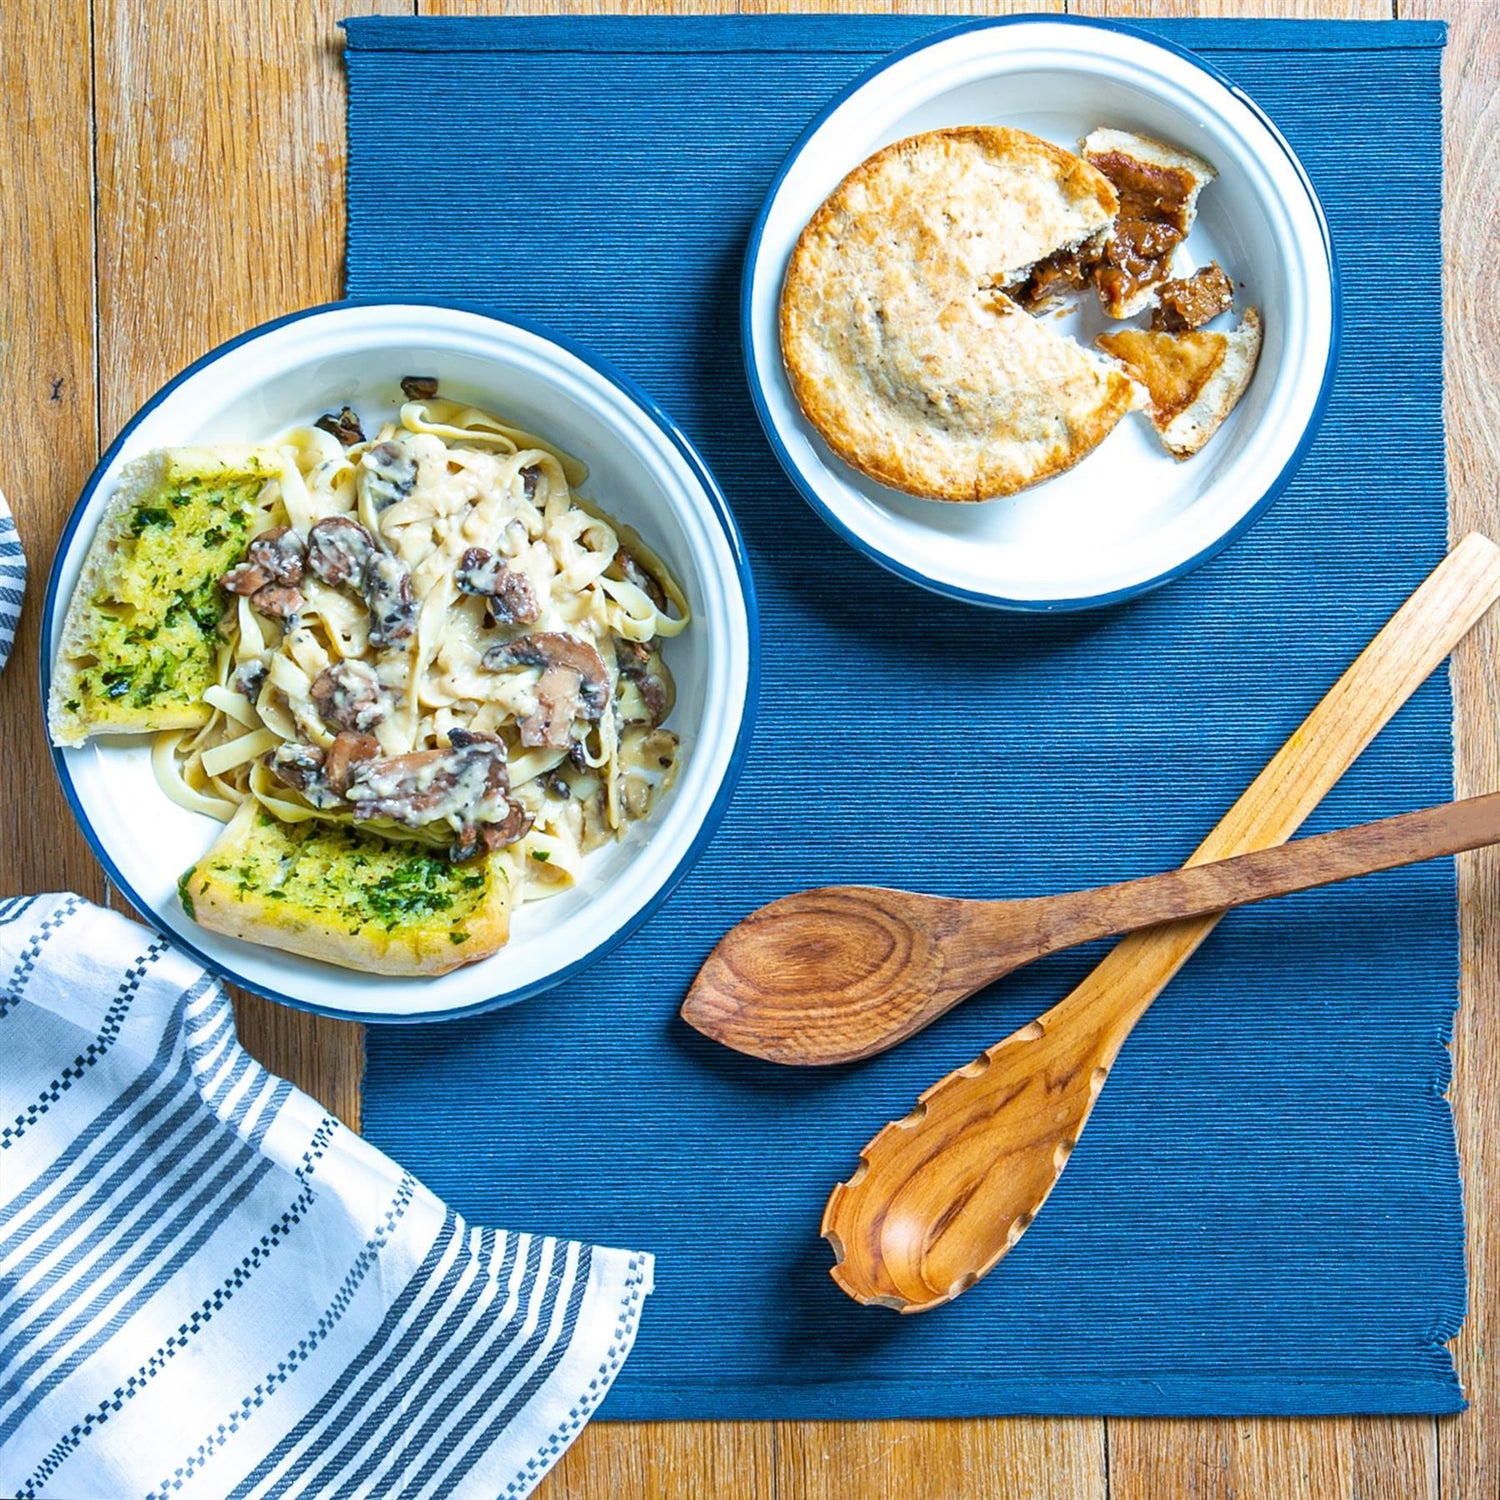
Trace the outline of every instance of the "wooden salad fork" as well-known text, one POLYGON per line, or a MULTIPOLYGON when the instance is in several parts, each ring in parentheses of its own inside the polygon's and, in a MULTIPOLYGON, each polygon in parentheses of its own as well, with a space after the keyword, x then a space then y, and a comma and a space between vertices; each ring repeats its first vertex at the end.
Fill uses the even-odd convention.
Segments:
MULTIPOLYGON (((1137 1020, 1213 928, 1218 918, 1212 913, 1137 932, 1122 940, 1076 989, 1046 1013, 926 1090, 908 1115, 884 1127, 865 1147, 855 1174, 833 1188, 821 1228, 835 1251, 834 1280, 856 1301, 917 1313, 951 1301, 987 1273, 1025 1233, 1068 1161, 1117 1054, 1137 1020)), ((1500 596, 1500 547, 1473 534, 1460 543, 1369 644, 1188 861, 1199 865, 1281 843, 1290 836, 1386 722, 1500 596)))
POLYGON ((808 1065, 843 1063, 875 1055, 914 1034, 977 990, 1045 955, 1097 939, 1227 909, 1500 842, 1500 791, 1232 857, 1116 884, 1045 897, 1002 900, 964 900, 875 887, 824 887, 784 897, 750 914, 720 940, 700 971, 681 1010, 685 1019, 702 1033, 735 1050, 775 1062, 808 1065))

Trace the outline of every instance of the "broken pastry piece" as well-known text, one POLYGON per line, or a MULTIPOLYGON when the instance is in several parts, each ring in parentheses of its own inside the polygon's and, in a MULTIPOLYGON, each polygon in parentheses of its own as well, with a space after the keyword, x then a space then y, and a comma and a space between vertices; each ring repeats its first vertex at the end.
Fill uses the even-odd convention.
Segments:
POLYGON ((1118 193, 1119 207, 1113 231, 1103 244, 1093 280, 1105 312, 1113 318, 1128 318, 1154 304, 1158 290, 1171 279, 1171 262, 1176 249, 1193 226, 1199 192, 1217 175, 1211 164, 1179 148, 1125 131, 1102 128, 1093 131, 1082 143, 1082 157, 1106 177, 1118 193))
POLYGON ((1128 328, 1105 334, 1096 339, 1098 347, 1118 360, 1150 394, 1150 418, 1164 446, 1180 461, 1200 451, 1227 418, 1250 383, 1261 346, 1261 323, 1257 310, 1248 308, 1240 325, 1228 333, 1200 329, 1179 333, 1128 328))

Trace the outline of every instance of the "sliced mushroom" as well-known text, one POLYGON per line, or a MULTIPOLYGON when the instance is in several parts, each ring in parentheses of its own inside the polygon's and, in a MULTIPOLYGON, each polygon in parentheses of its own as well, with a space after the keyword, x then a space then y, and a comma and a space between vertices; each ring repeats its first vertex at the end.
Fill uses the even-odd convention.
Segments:
POLYGON ((365 441, 360 421, 357 414, 346 404, 338 413, 325 413, 314 421, 314 427, 329 433, 337 439, 343 447, 348 448, 365 441))
POLYGON ((324 808, 339 805, 342 799, 339 793, 332 790, 327 783, 324 772, 326 756, 318 746, 298 742, 289 742, 278 746, 264 758, 270 773, 284 784, 300 792, 313 807, 324 808))
POLYGON ((656 799, 671 780, 675 769, 679 741, 676 735, 667 730, 636 725, 626 731, 622 737, 619 758, 622 803, 628 820, 638 820, 648 816, 656 799))
POLYGON ((569 669, 580 677, 580 700, 586 718, 598 719, 609 702, 610 692, 609 677, 603 661, 594 647, 581 639, 561 632, 539 632, 521 636, 490 648, 484 655, 484 665, 492 669, 521 665, 569 669))
POLYGON ((438 377, 416 376, 404 376, 400 381, 401 389, 409 400, 427 400, 437 396, 439 388, 439 381, 438 377))
POLYGON ((337 735, 326 753, 321 777, 330 790, 343 798, 351 785, 353 770, 358 764, 378 758, 381 754, 381 745, 372 735, 345 731, 337 735))
MULTIPOLYGON (((619 676, 622 682, 634 687, 644 713, 646 722, 653 726, 658 725, 668 716, 675 700, 675 686, 659 652, 644 643, 620 641, 615 648, 619 676)), ((632 711, 622 690, 621 699, 621 714, 624 722, 641 722, 640 715, 632 711)))
MULTIPOLYGON (((518 802, 508 798, 508 763, 505 776, 507 797, 505 816, 497 822, 467 822, 461 827, 458 838, 450 852, 450 857, 457 862, 481 851, 493 852, 516 842, 529 832, 535 821, 534 816, 518 802)), ((450 746, 460 749, 482 742, 498 747, 502 758, 506 753, 504 743, 497 735, 476 731, 454 729, 449 732, 450 746)))
POLYGON ((388 553, 376 553, 366 566, 362 587, 371 617, 370 642, 380 648, 403 644, 415 634, 417 614, 410 573, 400 561, 388 553))
POLYGON ((357 475, 357 484, 361 497, 368 501, 372 513, 376 515, 394 504, 409 497, 415 487, 418 471, 417 460, 405 444, 392 440, 373 444, 362 456, 357 475))
POLYGON ((357 821, 385 818, 416 829, 444 821, 459 832, 452 854, 459 859, 484 847, 503 847, 487 840, 515 841, 530 826, 529 815, 510 799, 506 747, 498 737, 455 730, 450 735, 450 747, 360 762, 353 767, 346 793, 357 821))
POLYGON ((575 637, 559 632, 538 632, 492 647, 484 655, 483 664, 492 670, 521 665, 543 668, 536 686, 537 710, 520 724, 521 743, 528 748, 569 748, 572 724, 576 718, 599 719, 611 699, 608 672, 595 647, 575 637))
POLYGON ((504 820, 496 823, 467 823, 462 826, 450 851, 450 857, 455 863, 460 862, 482 852, 493 852, 515 843, 529 832, 534 823, 534 816, 518 803, 511 800, 504 820))
POLYGON ((244 596, 252 596, 269 584, 295 585, 301 581, 304 569, 304 543, 291 527, 281 526, 260 533, 249 543, 244 560, 224 574, 220 581, 225 590, 244 596))
POLYGON ((372 667, 356 658, 335 662, 320 673, 311 686, 311 697, 323 721, 332 728, 366 736, 390 715, 391 704, 390 695, 372 667))
POLYGON ((252 703, 257 701, 269 672, 266 662, 257 658, 246 662, 237 669, 230 680, 230 687, 252 703))
POLYGON ((268 584, 250 596, 250 604, 260 613, 281 620, 288 630, 295 623, 306 601, 300 589, 289 585, 268 584))
POLYGON ((374 538, 367 528, 350 517, 329 517, 316 523, 309 531, 306 564, 315 577, 332 587, 360 580, 367 560, 378 550, 374 538))
POLYGON ((415 634, 417 612, 409 572, 399 559, 379 549, 367 527, 347 517, 332 517, 315 523, 308 536, 307 567, 320 580, 334 587, 353 583, 360 590, 371 615, 370 642, 380 648, 403 644, 415 634))
POLYGON ((657 608, 665 614, 668 607, 668 600, 660 582, 642 566, 628 550, 622 546, 617 551, 614 558, 614 564, 624 579, 643 591, 657 608))
POLYGON ((504 560, 479 547, 466 549, 455 572, 455 581, 461 593, 487 598, 490 616, 500 624, 531 624, 540 618, 540 606, 530 581, 525 574, 508 566, 504 560))

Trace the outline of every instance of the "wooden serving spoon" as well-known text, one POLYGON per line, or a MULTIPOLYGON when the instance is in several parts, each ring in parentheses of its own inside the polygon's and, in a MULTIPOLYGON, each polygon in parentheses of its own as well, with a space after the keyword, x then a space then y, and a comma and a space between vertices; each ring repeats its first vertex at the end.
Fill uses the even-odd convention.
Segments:
POLYGON ((979 989, 1040 957, 1104 937, 1223 910, 1500 842, 1500 791, 1357 826, 1226 859, 1116 884, 1046 897, 1003 900, 963 900, 874 887, 824 887, 784 897, 750 914, 724 937, 706 960, 682 1008, 683 1017, 700 1032, 739 1052, 786 1064, 833 1064, 869 1057, 905 1039, 979 989))
MULTIPOLYGON (((1083 983, 1051 1010, 925 1091, 912 1113, 884 1127, 865 1147, 853 1177, 833 1187, 821 1228, 834 1250, 833 1278, 853 1299, 913 1313, 943 1304, 973 1285, 1023 1236, 1070 1157, 1110 1068, 1133 1025, 1216 924, 1217 915, 1204 915, 1133 933, 1121 941, 1083 983)), ((1458 545, 1366 648, 1202 844, 1189 863, 1203 864, 1284 842, 1399 707, 1500 596, 1500 547, 1473 534, 1458 545)))

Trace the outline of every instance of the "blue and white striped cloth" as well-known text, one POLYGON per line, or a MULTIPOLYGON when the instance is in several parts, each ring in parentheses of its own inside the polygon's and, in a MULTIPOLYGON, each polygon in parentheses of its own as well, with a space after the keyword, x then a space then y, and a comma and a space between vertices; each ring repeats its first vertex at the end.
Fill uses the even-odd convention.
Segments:
POLYGON ((0 670, 3 670, 10 653, 17 627, 26 583, 27 565, 13 518, 4 496, 0 493, 0 670))
POLYGON ((528 1493, 583 1427, 629 1352, 652 1277, 651 1256, 471 1226, 305 1095, 264 1070, 237 1044, 230 1002, 218 983, 156 933, 70 894, 0 900, 0 1493, 85 1500, 134 1500, 138 1497, 515 1497, 528 1493))

